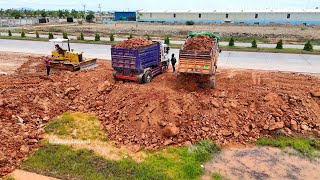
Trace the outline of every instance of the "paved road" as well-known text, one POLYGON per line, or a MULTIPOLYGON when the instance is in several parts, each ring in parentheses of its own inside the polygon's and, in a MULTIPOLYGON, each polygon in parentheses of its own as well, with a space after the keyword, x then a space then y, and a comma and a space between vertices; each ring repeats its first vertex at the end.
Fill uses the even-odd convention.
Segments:
MULTIPOLYGON (((303 49, 304 47, 304 45, 300 45, 284 44, 283 46, 284 48, 303 49)), ((276 44, 258 44, 258 47, 271 48, 275 48, 276 46, 276 44)), ((244 47, 251 47, 251 43, 245 43, 235 42, 236 47, 237 46, 244 47)), ((184 44, 184 41, 176 41, 172 40, 171 43, 174 44, 184 44)), ((126 38, 122 38, 119 37, 115 38, 115 41, 122 41, 128 39, 126 38)), ((104 41, 108 41, 111 40, 107 37, 101 37, 100 39, 104 41)), ((228 42, 220 42, 220 45, 227 46, 228 44, 228 42)), ((40 34, 39 36, 43 38, 48 38, 48 35, 46 35, 40 34)), ((320 50, 320 46, 314 46, 312 47, 316 50, 320 50)), ((26 36, 31 37, 35 37, 35 34, 26 34, 26 36)), ((85 37, 85 39, 90 40, 94 40, 94 37, 85 37)), ((77 37, 75 36, 68 36, 68 38, 73 39, 77 39, 77 37)), ((12 33, 13 36, 20 36, 21 34, 16 33, 12 33)), ((56 35, 53 37, 58 38, 62 38, 62 36, 60 35, 56 35)), ((6 36, 9 34, 7 33, 0 33, 2 36, 6 36)), ((163 42, 165 41, 160 41, 163 42)))
MULTIPOLYGON (((220 54, 219 66, 224 67, 267 70, 288 71, 294 72, 313 73, 320 73, 320 55, 308 55, 276 53, 265 53, 245 52, 225 51, 220 54)), ((0 39, 0 51, 24 52, 28 53, 45 54, 49 54, 53 48, 54 50, 53 43, 49 42, 24 41, 18 40, 6 40, 0 39)), ((84 56, 89 57, 94 57, 104 59, 111 59, 110 45, 81 44, 75 43, 70 46, 77 51, 84 52, 84 56)), ((178 55, 178 49, 172 49, 171 53, 178 55)))

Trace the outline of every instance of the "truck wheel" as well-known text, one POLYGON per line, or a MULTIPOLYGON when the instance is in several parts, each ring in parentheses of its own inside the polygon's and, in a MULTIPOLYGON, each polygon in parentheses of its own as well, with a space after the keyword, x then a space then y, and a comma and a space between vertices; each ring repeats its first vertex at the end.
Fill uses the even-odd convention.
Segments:
POLYGON ((117 75, 117 71, 114 71, 113 74, 114 79, 117 81, 120 80, 116 77, 117 75))
POLYGON ((152 73, 149 71, 148 71, 144 74, 143 79, 145 83, 147 83, 151 82, 152 78, 152 73))

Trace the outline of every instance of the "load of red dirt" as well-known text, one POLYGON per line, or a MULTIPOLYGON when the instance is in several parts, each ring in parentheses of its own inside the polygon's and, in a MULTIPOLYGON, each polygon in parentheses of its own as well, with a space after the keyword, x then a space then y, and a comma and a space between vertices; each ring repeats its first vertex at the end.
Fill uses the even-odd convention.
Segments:
MULTIPOLYGON (((76 72, 56 71, 49 78, 45 76, 44 68, 39 57, 30 56, 28 61, 13 75, 0 75, 0 176, 5 175, 18 167, 23 159, 37 148, 47 122, 64 112, 84 112, 93 113, 100 119, 107 138, 115 142, 117 146, 123 145, 145 147, 145 149, 153 150, 171 145, 179 146, 193 144, 200 140, 210 139, 221 145, 251 142, 262 136, 268 136, 272 134, 280 134, 289 135, 295 133, 320 135, 320 78, 313 76, 296 74, 246 70, 220 69, 217 78, 219 86, 215 89, 199 89, 196 82, 186 81, 177 81, 175 76, 168 73, 154 78, 151 84, 144 85, 114 81, 112 75, 113 70, 109 62, 103 61, 98 61, 99 66, 93 69, 76 72)), ((8 55, 4 56, 0 54, 0 58, 11 58, 8 55)))
POLYGON ((215 38, 211 37, 212 36, 202 35, 197 35, 199 36, 192 37, 187 39, 182 49, 185 50, 193 50, 210 51, 212 49, 213 45, 214 42, 215 44, 215 38))
POLYGON ((138 49, 138 48, 147 46, 152 44, 152 41, 150 41, 144 38, 140 37, 134 37, 136 38, 132 38, 121 42, 113 46, 116 48, 120 48, 133 49, 138 49))

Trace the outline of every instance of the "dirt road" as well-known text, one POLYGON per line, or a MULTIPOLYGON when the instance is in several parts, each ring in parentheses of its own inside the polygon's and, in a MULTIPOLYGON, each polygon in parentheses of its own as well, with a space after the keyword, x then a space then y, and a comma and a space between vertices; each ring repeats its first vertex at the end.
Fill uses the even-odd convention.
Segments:
POLYGON ((254 141, 261 136, 268 136, 275 133, 289 135, 294 132, 305 134, 312 133, 319 136, 320 126, 320 78, 313 76, 289 73, 278 73, 272 72, 229 69, 219 69, 217 77, 218 85, 217 89, 202 89, 198 88, 193 78, 188 77, 179 81, 173 73, 166 73, 155 77, 152 83, 143 85, 132 83, 117 82, 113 80, 111 63, 104 61, 99 61, 97 68, 78 72, 54 72, 49 78, 45 76, 44 68, 39 56, 32 56, 21 54, 0 53, 0 63, 5 59, 20 58, 29 60, 12 75, 0 75, 0 176, 13 171, 27 155, 38 147, 45 124, 54 117, 66 111, 85 112, 92 112, 100 119, 105 130, 107 138, 114 141, 117 146, 137 146, 152 150, 169 145, 184 145, 194 143, 203 139, 211 139, 221 145, 233 143, 245 143, 249 141, 254 141))

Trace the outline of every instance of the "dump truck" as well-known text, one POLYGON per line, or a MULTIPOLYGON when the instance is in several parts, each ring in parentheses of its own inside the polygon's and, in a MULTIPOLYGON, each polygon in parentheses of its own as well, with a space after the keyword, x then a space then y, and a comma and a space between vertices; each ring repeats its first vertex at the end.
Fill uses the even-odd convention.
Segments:
POLYGON ((48 41, 53 42, 54 46, 54 50, 51 53, 52 59, 53 59, 50 63, 52 68, 55 69, 73 71, 77 71, 81 69, 95 68, 96 64, 96 58, 88 59, 90 58, 84 58, 83 56, 83 52, 76 52, 72 49, 70 47, 70 43, 69 39, 51 39, 48 41), (64 48, 65 43, 67 45, 67 49, 64 48))
POLYGON ((185 42, 184 46, 180 49, 179 54, 179 61, 178 76, 183 76, 193 75, 200 76, 196 78, 200 86, 208 87, 213 88, 216 86, 216 72, 219 54, 221 52, 219 49, 219 43, 220 37, 211 33, 204 32, 200 33, 193 33, 189 34, 185 42))
POLYGON ((113 75, 116 80, 123 80, 136 81, 140 83, 147 83, 151 82, 152 78, 161 73, 167 71, 169 64, 169 59, 168 54, 170 48, 166 45, 156 41, 152 41, 150 45, 143 46, 134 48, 119 48, 114 45, 111 48, 112 66, 114 69, 113 75))

